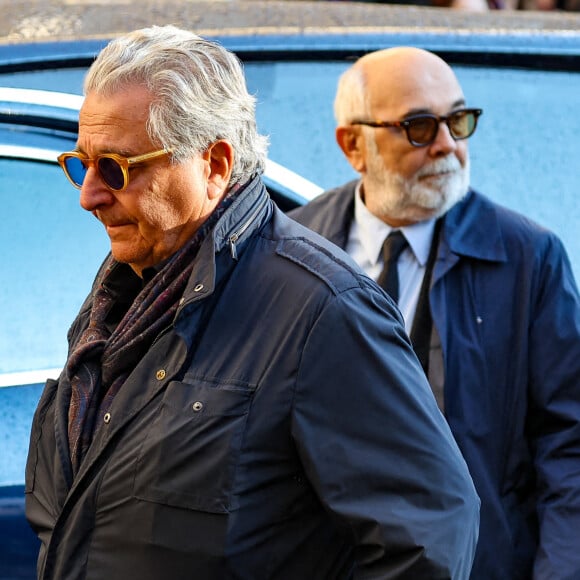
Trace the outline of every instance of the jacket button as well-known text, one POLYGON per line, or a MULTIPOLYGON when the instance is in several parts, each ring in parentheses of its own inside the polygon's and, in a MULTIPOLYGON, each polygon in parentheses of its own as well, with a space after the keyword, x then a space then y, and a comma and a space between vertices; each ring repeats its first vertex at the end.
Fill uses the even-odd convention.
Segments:
POLYGON ((202 410, 203 406, 203 403, 199 401, 195 401, 197 402, 193 403, 192 408, 194 412, 198 412, 202 410))
POLYGON ((194 292, 200 292, 204 287, 204 285, 200 283, 198 283, 194 288, 194 292))
POLYGON ((104 415, 103 420, 105 424, 108 424, 111 420, 111 414, 108 412, 104 415))
POLYGON ((159 369, 156 374, 157 381, 158 380, 163 380, 166 376, 166 371, 163 369, 159 369))

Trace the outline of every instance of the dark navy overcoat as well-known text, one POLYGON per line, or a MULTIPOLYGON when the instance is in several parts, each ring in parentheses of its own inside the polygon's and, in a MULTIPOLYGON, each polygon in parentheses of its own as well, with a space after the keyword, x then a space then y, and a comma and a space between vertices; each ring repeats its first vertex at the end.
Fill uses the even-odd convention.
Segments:
MULTIPOLYGON (((430 294, 431 315, 441 339, 445 373, 444 407, 446 418, 466 460, 482 502, 480 536, 472 580, 569 580, 580 579, 580 298, 566 252, 557 236, 522 216, 498 205, 473 190, 444 216, 430 294)), ((354 213, 354 193, 357 181, 352 182, 326 193, 289 214, 344 249, 354 213)))

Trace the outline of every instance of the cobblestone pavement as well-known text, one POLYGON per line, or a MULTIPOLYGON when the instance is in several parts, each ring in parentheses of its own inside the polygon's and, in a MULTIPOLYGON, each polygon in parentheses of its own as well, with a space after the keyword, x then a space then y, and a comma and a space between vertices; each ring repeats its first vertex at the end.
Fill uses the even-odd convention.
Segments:
POLYGON ((492 30, 500 34, 507 29, 530 32, 557 31, 580 38, 580 13, 552 13, 495 11, 487 13, 470 13, 441 8, 345 2, 288 0, 208 0, 204 1, 172 0, 0 0, 0 43, 87 37, 106 37, 152 24, 176 24, 203 34, 243 34, 248 35, 274 32, 286 32, 307 34, 322 29, 329 31, 393 29, 397 30, 438 29, 467 33, 471 31, 492 30))

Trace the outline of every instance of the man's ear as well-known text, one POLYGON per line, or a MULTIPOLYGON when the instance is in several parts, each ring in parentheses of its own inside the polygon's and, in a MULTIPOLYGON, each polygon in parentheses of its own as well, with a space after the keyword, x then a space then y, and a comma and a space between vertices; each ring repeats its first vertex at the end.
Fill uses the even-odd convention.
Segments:
POLYGON ((235 155, 233 148, 229 142, 223 140, 219 140, 210 145, 203 155, 209 165, 208 186, 207 192, 209 199, 215 199, 220 197, 227 189, 233 168, 234 155, 235 155))
POLYGON ((366 148, 365 139, 359 126, 340 126, 336 128, 336 141, 351 165, 357 172, 362 173, 366 170, 366 148))

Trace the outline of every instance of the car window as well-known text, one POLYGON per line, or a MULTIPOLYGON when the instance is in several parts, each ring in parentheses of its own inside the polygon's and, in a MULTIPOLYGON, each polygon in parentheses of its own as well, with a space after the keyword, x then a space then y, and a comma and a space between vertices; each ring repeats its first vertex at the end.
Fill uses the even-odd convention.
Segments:
POLYGON ((108 251, 105 234, 94 217, 80 208, 77 191, 69 185, 57 164, 20 159, 0 158, 0 178, 4 219, 0 233, 0 247, 5 248, 0 266, 0 326, 0 387, 5 374, 60 367, 66 359, 66 332, 89 289, 96 270, 108 251))

